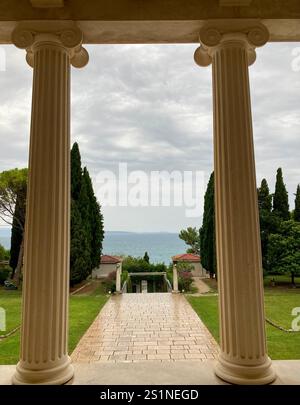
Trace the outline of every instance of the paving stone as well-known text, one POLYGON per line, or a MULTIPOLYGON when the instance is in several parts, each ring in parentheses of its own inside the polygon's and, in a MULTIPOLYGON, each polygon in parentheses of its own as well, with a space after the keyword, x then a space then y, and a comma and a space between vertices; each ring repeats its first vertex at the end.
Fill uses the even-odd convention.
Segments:
POLYGON ((145 361, 149 362, 200 361, 207 359, 213 359, 218 357, 218 346, 213 337, 186 300, 181 294, 175 295, 164 293, 156 293, 154 294, 127 294, 111 297, 80 341, 71 356, 73 361, 82 363, 103 362, 134 362, 145 361))

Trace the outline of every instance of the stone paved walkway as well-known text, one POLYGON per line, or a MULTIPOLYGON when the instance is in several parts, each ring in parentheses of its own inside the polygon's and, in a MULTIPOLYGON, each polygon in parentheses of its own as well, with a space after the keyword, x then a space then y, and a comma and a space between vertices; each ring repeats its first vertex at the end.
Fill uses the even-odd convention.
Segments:
POLYGON ((169 293, 150 293, 148 294, 127 294, 111 297, 78 344, 71 356, 73 362, 109 362, 164 361, 204 360, 217 358, 218 346, 213 337, 183 296, 169 293))

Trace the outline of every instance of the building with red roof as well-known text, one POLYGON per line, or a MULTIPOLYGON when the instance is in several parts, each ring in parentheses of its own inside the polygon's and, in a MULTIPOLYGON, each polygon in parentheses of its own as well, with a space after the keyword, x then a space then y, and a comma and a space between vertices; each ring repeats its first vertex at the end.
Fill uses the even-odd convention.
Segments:
POLYGON ((200 255, 188 253, 184 253, 182 254, 178 254, 172 257, 172 260, 174 265, 180 263, 187 263, 191 265, 192 269, 192 273, 194 277, 207 277, 207 273, 205 269, 202 267, 200 255))
POLYGON ((108 255, 102 255, 101 257, 100 266, 92 271, 92 278, 103 278, 107 277, 110 273, 116 271, 117 269, 122 267, 122 258, 118 256, 108 255))

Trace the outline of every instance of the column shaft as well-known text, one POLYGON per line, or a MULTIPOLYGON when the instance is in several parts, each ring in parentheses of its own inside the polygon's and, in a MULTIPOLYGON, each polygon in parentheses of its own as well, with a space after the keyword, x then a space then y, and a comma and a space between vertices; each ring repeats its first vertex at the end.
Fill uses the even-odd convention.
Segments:
POLYGON ((216 234, 219 292, 221 352, 216 372, 221 378, 234 383, 268 383, 274 379, 274 373, 270 367, 271 363, 267 356, 265 330, 263 292, 261 255, 253 139, 248 70, 248 55, 245 40, 229 40, 219 45, 213 53, 214 134, 216 234))
POLYGON ((117 293, 121 293, 121 270, 119 266, 116 271, 116 291, 117 293))
POLYGON ((175 265, 173 265, 173 293, 177 293, 179 292, 178 287, 178 275, 177 266, 175 265))
POLYGON ((13 381, 20 384, 33 383, 61 384, 71 379, 74 373, 68 355, 68 307, 69 285, 69 237, 70 205, 70 58, 66 49, 57 42, 42 42, 35 47, 34 54, 32 113, 30 141, 29 180, 26 219, 24 268, 23 307, 21 339, 21 356, 13 381))

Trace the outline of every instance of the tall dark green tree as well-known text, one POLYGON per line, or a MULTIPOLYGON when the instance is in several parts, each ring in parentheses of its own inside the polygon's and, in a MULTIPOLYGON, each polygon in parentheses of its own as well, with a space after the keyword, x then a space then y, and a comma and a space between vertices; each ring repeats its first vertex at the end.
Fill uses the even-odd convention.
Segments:
POLYGON ((204 210, 202 226, 200 230, 200 243, 201 261, 205 269, 210 272, 211 278, 217 271, 216 257, 215 236, 215 218, 214 195, 214 172, 212 172, 208 183, 206 192, 204 198, 204 210))
POLYGON ((102 249, 102 242, 104 237, 103 222, 103 218, 101 212, 101 208, 95 196, 91 180, 87 168, 82 169, 81 164, 81 158, 79 148, 76 142, 71 149, 71 197, 72 201, 71 208, 71 243, 70 262, 71 282, 74 283, 84 280, 92 271, 92 269, 99 266, 102 249))
POLYGON ((144 255, 143 260, 148 263, 150 262, 150 259, 147 250, 144 255))
POLYGON ((260 187, 258 190, 258 204, 260 211, 265 211, 269 213, 271 212, 272 208, 272 195, 270 194, 268 184, 266 179, 262 179, 260 187))
POLYGON ((82 172, 81 161, 81 157, 78 144, 75 142, 72 147, 71 152, 71 196, 74 201, 78 200, 81 188, 82 172))
POLYGON ((81 216, 76 201, 72 199, 71 206, 71 227, 70 250, 70 281, 71 285, 78 283, 86 278, 90 273, 91 266, 90 259, 90 252, 87 237, 85 232, 83 232, 83 226, 81 216))
POLYGON ((282 169, 278 167, 276 178, 275 192, 273 198, 273 212, 281 219, 285 221, 290 219, 289 207, 288 198, 288 193, 285 185, 283 179, 282 169))
POLYGON ((88 239, 90 243, 91 263, 92 269, 99 266, 102 249, 102 243, 104 236, 103 217, 101 213, 101 208, 98 202, 94 192, 91 179, 88 171, 86 166, 83 171, 82 184, 82 188, 79 199, 80 209, 84 223, 86 226, 87 231, 90 236, 88 239), (87 206, 83 206, 86 202, 87 206))
POLYGON ((258 204, 259 210, 260 230, 261 242, 262 256, 263 270, 268 271, 269 264, 268 263, 268 247, 269 235, 274 229, 273 225, 274 221, 274 216, 272 213, 272 196, 269 191, 268 183, 267 183, 266 179, 263 179, 259 188, 258 189, 258 204))
POLYGON ((300 185, 298 184, 296 193, 295 198, 295 202, 294 219, 295 221, 300 222, 300 185))

